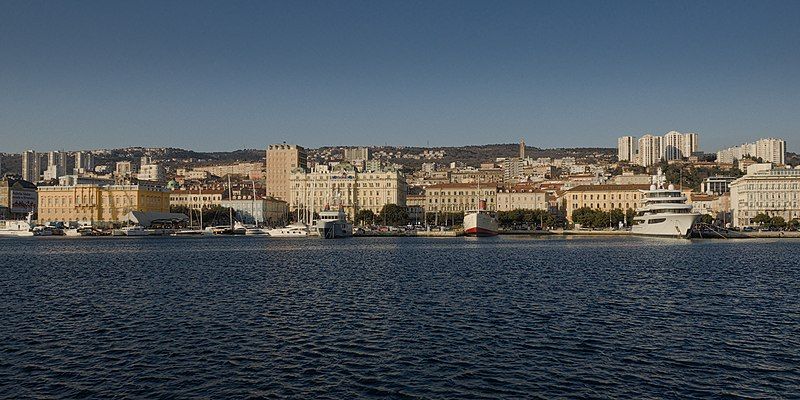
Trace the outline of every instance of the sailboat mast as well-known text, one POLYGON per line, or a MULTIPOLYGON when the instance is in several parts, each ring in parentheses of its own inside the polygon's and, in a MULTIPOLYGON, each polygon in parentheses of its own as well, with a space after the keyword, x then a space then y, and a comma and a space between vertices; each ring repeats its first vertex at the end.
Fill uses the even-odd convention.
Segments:
POLYGON ((200 216, 199 220, 200 222, 200 228, 202 231, 203 227, 203 216, 204 204, 202 198, 202 182, 199 187, 199 199, 198 199, 200 203, 200 216))
POLYGON ((252 185, 252 194, 251 192, 252 197, 251 210, 251 215, 253 215, 255 226, 258 227, 258 220, 255 213, 255 202, 256 204, 255 197, 255 184, 254 180, 251 181, 252 185))
MULTIPOLYGON (((229 217, 230 227, 232 230, 234 226, 233 219, 233 211, 232 207, 229 207, 229 217)), ((231 182, 230 174, 228 174, 228 183, 229 201, 232 201, 232 193, 231 182)))

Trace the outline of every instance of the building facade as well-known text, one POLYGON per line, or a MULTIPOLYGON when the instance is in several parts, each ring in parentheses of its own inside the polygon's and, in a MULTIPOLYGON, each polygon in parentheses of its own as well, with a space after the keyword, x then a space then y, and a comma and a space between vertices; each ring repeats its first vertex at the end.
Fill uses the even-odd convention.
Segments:
POLYGON ((731 164, 738 160, 749 157, 760 159, 764 162, 779 165, 785 165, 786 141, 782 139, 770 138, 764 138, 751 143, 747 143, 721 150, 717 152, 717 163, 722 164, 731 164))
POLYGON ((330 208, 334 209, 339 207, 343 208, 350 218, 354 218, 356 212, 360 210, 370 210, 378 214, 386 204, 394 204, 405 207, 406 203, 407 186, 404 174, 396 169, 389 167, 379 171, 371 171, 359 172, 349 163, 341 163, 331 167, 324 165, 318 166, 312 171, 297 170, 290 175, 290 196, 289 207, 292 212, 299 210, 311 214, 330 208))
POLYGON ((659 136, 655 136, 650 134, 647 134, 638 139, 638 156, 637 160, 638 164, 647 167, 655 164, 661 161, 663 154, 663 138, 659 136))
POLYGON ((137 175, 137 179, 140 181, 146 181, 164 183, 166 182, 166 170, 161 164, 155 163, 149 164, 142 164, 137 175))
POLYGON ((307 157, 306 150, 301 146, 290 144, 276 144, 268 146, 266 153, 266 183, 267 195, 285 201, 289 201, 291 193, 290 180, 292 172, 298 169, 303 171, 307 170, 307 157))
POLYGON ((24 219, 28 213, 37 211, 37 188, 35 184, 26 180, 13 178, 9 176, 5 176, 0 181, 0 217, 7 219, 24 219))
POLYGON ((27 150, 22 153, 22 160, 21 158, 22 165, 21 169, 22 175, 22 179, 26 181, 33 182, 38 182, 40 179, 40 171, 41 173, 39 155, 35 151, 31 150, 27 150))
POLYGON ((780 216, 789 221, 800 217, 800 169, 782 168, 773 168, 775 169, 756 170, 730 183, 730 199, 733 216, 732 220, 734 227, 742 227, 755 225, 752 221, 758 214, 766 214, 770 216, 780 216))
POLYGON ((618 160, 621 162, 634 162, 636 157, 636 139, 632 136, 625 136, 618 138, 618 160))
POLYGON ((94 185, 90 184, 71 186, 41 186, 38 190, 38 222, 81 222, 102 225, 109 225, 122 222, 127 214, 132 211, 155 212, 169 212, 170 200, 170 195, 168 190, 162 187, 145 185, 94 185))
POLYGON ((518 209, 531 210, 549 210, 549 205, 546 192, 541 190, 527 187, 511 187, 497 190, 496 199, 496 207, 497 211, 510 211, 518 209))
POLYGON ((497 187, 493 185, 488 185, 473 183, 450 183, 430 186, 425 189, 426 208, 426 212, 462 212, 479 209, 479 200, 485 200, 487 210, 492 211, 497 211, 497 187))
POLYGON ((193 209, 194 210, 207 209, 216 206, 222 205, 224 190, 220 190, 210 189, 206 190, 194 189, 178 189, 170 192, 170 206, 181 206, 193 209))
POLYGON ((642 191, 648 190, 650 185, 645 184, 641 185, 634 184, 628 185, 615 185, 605 184, 603 185, 584 185, 575 187, 566 191, 563 195, 566 214, 568 220, 572 223, 572 213, 576 210, 585 207, 606 212, 616 209, 619 209, 624 211, 630 209, 635 210, 639 207, 642 200, 642 191))
POLYGON ((94 170, 94 161, 92 153, 88 151, 79 151, 75 153, 75 163, 74 167, 73 174, 79 174, 94 170))
POLYGON ((364 161, 364 162, 369 160, 369 148, 365 147, 357 147, 353 148, 344 148, 344 160, 349 162, 364 161))
POLYGON ((222 207, 228 207, 233 209, 236 214, 236 219, 242 223, 255 225, 277 227, 286 225, 289 211, 287 202, 269 197, 265 198, 258 196, 254 199, 250 196, 240 196, 232 199, 225 199, 221 201, 222 207))

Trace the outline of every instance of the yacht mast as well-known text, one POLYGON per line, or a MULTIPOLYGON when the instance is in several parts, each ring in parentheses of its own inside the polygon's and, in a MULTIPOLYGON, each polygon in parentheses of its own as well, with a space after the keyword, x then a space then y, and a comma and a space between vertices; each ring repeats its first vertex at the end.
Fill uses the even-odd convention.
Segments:
MULTIPOLYGON (((230 174, 228 174, 228 183, 229 201, 231 201, 231 206, 232 204, 232 194, 231 181, 230 174)), ((233 208, 229 206, 229 217, 230 227, 232 230, 234 226, 233 217, 233 208)))

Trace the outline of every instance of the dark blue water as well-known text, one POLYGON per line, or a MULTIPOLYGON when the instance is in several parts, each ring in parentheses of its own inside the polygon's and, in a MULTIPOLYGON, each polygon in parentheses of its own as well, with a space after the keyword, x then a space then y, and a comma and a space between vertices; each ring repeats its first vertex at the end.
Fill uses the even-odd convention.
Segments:
POLYGON ((217 398, 268 397, 321 398, 388 397, 432 398, 718 398, 723 397, 799 398, 800 390, 800 241, 686 241, 627 238, 500 238, 478 239, 360 238, 333 241, 244 238, 64 238, 0 239, 0 398, 49 397, 194 397, 217 398))

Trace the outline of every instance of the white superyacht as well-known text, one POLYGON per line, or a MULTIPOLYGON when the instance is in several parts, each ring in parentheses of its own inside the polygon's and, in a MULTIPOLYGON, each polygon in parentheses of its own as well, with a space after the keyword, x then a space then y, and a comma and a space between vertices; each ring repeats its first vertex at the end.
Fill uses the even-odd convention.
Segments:
POLYGON ((701 214, 693 212, 692 204, 686 204, 687 198, 681 191, 676 189, 672 184, 667 185, 663 172, 659 169, 657 175, 653 176, 651 185, 649 190, 642 190, 643 206, 637 209, 633 222, 632 233, 639 235, 681 237, 688 237, 695 222, 701 214))

